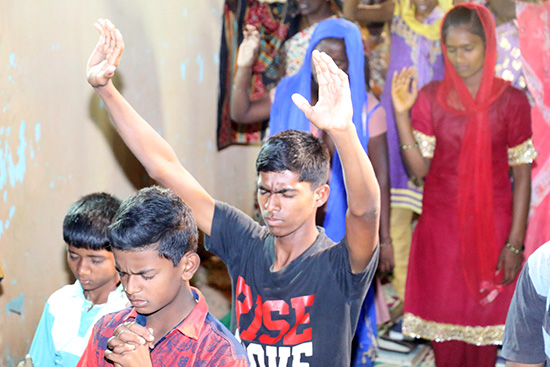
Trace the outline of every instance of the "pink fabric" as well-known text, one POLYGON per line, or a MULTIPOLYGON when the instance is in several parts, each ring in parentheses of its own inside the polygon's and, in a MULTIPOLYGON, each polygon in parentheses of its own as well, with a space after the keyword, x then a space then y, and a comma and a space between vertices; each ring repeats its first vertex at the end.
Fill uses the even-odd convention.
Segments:
MULTIPOLYGON (((386 133, 387 129, 386 118, 386 113, 383 107, 381 105, 370 117, 368 129, 369 129, 369 136, 370 138, 386 133)), ((366 108, 365 114, 368 114, 379 102, 377 98, 373 94, 369 92, 368 95, 368 102, 366 108)))
POLYGON ((385 324, 391 320, 389 309, 385 296, 382 284, 380 280, 379 276, 375 276, 374 281, 376 282, 375 302, 376 311, 377 325, 385 324))
POLYGON ((550 143, 550 82, 550 2, 546 1, 540 4, 517 2, 517 16, 520 48, 523 59, 523 66, 528 88, 535 101, 531 114, 532 118, 533 142, 538 156, 532 167, 532 193, 529 223, 525 241, 525 259, 541 245, 550 240, 550 143))

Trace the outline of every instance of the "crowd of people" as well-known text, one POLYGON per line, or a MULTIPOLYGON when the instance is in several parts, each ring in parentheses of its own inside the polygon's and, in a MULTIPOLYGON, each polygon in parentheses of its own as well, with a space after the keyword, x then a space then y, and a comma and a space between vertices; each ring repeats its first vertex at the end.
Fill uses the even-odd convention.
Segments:
POLYGON ((404 305, 402 333, 431 341, 437 366, 495 366, 498 344, 510 366, 544 366, 550 363, 548 258, 550 254, 550 198, 550 150, 544 143, 550 132, 549 78, 545 62, 550 57, 549 4, 491 0, 487 5, 470 2, 452 4, 450 0, 386 0, 382 4, 364 1, 292 0, 282 4, 229 0, 225 3, 218 122, 218 148, 223 148, 248 134, 244 141, 263 141, 256 163, 258 209, 262 224, 228 204, 215 200, 183 166, 172 148, 129 104, 112 82, 124 49, 123 36, 111 21, 102 18, 94 25, 101 36, 87 63, 87 80, 104 104, 115 129, 152 178, 164 187, 146 187, 123 201, 103 192, 82 197, 71 206, 62 225, 68 264, 77 281, 49 296, 28 355, 20 366, 321 366, 374 366, 378 325, 387 311, 380 299, 380 278, 390 279, 404 305), (199 229, 205 235, 205 247, 226 264, 232 285, 231 324, 229 330, 209 313, 203 294, 189 283, 201 263, 197 251, 199 229), (377 22, 386 23, 388 62, 372 62, 373 48, 363 30, 377 22), (369 87, 376 73, 378 93, 369 87))

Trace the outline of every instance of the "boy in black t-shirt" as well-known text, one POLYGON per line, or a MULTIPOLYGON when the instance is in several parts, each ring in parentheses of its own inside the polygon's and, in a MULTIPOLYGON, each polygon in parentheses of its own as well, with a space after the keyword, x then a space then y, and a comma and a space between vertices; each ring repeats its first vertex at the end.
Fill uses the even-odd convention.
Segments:
MULTIPOLYGON (((348 204, 345 239, 336 245, 326 238, 322 229, 315 225, 316 210, 328 200, 329 155, 319 140, 304 132, 290 131, 273 136, 262 147, 257 161, 258 183, 258 199, 266 227, 261 227, 243 214, 225 204, 217 203, 181 164, 171 147, 128 103, 111 82, 122 53, 123 43, 121 33, 107 20, 101 20, 95 25, 102 35, 88 62, 88 80, 105 104, 113 123, 125 142, 155 180, 174 191, 191 207, 199 228, 207 235, 207 246, 220 256, 228 265, 234 287, 232 329, 247 348, 251 363, 268 366, 313 365, 349 366, 351 342, 361 303, 376 268, 380 202, 378 185, 372 167, 358 138, 352 119, 352 105, 347 75, 338 68, 329 56, 315 51, 313 55, 319 86, 318 103, 312 107, 303 96, 293 95, 293 101, 317 128, 323 130, 335 145, 343 168, 348 204)), ((118 332, 127 344, 118 346, 118 350, 131 349, 141 332, 148 333, 137 325, 131 325, 131 332, 118 332)))

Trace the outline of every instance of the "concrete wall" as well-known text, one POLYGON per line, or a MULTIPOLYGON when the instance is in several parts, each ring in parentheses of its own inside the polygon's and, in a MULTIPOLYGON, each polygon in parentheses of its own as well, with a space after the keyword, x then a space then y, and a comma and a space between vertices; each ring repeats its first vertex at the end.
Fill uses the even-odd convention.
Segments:
POLYGON ((126 47, 118 72, 118 82, 124 94, 137 109, 173 146, 184 164, 216 198, 227 201, 247 211, 251 212, 254 186, 254 160, 259 147, 232 147, 217 153, 215 141, 218 54, 223 0, 92 0, 1 0, 0 5, 0 263, 6 276, 0 284, 0 366, 15 366, 28 350, 45 301, 51 293, 72 279, 65 263, 65 250, 61 232, 62 219, 70 204, 82 195, 96 191, 107 191, 123 198, 150 182, 143 169, 124 145, 110 125, 104 110, 86 81, 85 71, 87 59, 99 36, 92 25, 100 17, 110 18, 123 33, 126 47))

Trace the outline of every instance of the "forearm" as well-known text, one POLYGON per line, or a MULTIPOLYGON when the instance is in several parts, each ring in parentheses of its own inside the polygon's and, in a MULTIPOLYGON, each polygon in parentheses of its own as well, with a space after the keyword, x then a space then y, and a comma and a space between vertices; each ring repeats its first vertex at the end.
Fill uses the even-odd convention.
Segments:
POLYGON ((527 222, 530 202, 531 188, 531 164, 522 164, 512 167, 512 173, 514 182, 513 193, 513 208, 512 223, 508 240, 512 246, 519 249, 523 248, 524 240, 527 226, 527 222))
POLYGON ((391 243, 390 230, 390 180, 388 154, 387 140, 386 133, 384 133, 369 139, 368 148, 368 155, 374 170, 380 189, 380 196, 381 200, 380 205, 380 229, 379 227, 380 242, 386 244, 391 243))
POLYGON ((251 100, 250 95, 250 90, 252 70, 251 67, 238 67, 235 75, 233 87, 231 92, 230 105, 230 115, 232 120, 242 123, 252 123, 268 119, 270 115, 271 101, 268 94, 254 101, 251 100))
POLYGON ((405 112, 395 113, 396 122, 401 148, 401 153, 404 161, 410 173, 417 178, 422 179, 427 175, 429 168, 429 160, 423 157, 414 137, 408 110, 405 112))
POLYGON ((350 124, 346 129, 329 133, 335 144, 342 167, 347 197, 348 209, 346 215, 346 235, 350 256, 350 264, 352 272, 357 273, 363 271, 371 259, 378 242, 378 236, 380 216, 380 189, 372 166, 358 138, 354 125, 350 124))
POLYGON ((234 77, 232 89, 230 95, 230 116, 232 120, 243 123, 250 122, 254 122, 246 119, 251 104, 250 95, 250 89, 252 72, 252 68, 248 66, 238 66, 234 77))
POLYGON ((94 88, 104 103, 114 126, 128 147, 145 168, 150 176, 162 185, 175 191, 193 210, 197 223, 202 231, 209 234, 214 207, 214 200, 184 167, 180 163, 174 151, 170 146, 135 110, 113 85, 111 81, 106 86, 94 88))
POLYGON ((175 153, 172 149, 156 131, 143 119, 120 93, 110 81, 105 87, 94 88, 104 103, 113 125, 116 129, 128 147, 144 167, 152 178, 158 181, 162 181, 163 171, 168 170, 168 166, 176 165, 179 162, 175 153))

